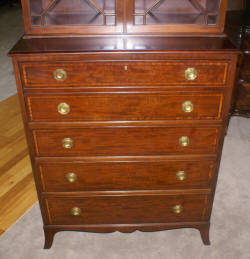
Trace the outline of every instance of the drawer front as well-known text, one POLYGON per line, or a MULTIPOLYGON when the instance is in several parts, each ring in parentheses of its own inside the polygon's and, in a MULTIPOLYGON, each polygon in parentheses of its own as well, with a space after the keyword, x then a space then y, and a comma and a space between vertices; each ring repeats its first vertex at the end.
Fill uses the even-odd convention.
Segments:
POLYGON ((184 127, 124 127, 110 127, 106 128, 91 128, 71 129, 67 128, 58 130, 34 130, 33 134, 37 156, 98 156, 141 155, 154 155, 177 154, 186 154, 215 153, 218 142, 218 128, 184 127))
POLYGON ((225 85, 227 77, 228 66, 228 62, 206 61, 190 61, 186 60, 181 62, 98 62, 52 63, 23 63, 21 69, 25 88, 26 87, 49 87, 72 86, 122 86, 173 85, 213 85, 225 85), (195 71, 192 76, 192 70, 186 70, 193 67, 195 71), (192 78, 187 79, 188 75, 192 78))
POLYGON ((122 196, 100 196, 76 198, 69 197, 61 198, 49 198, 46 200, 48 211, 48 217, 51 224, 68 224, 72 225, 77 224, 126 224, 149 223, 160 223, 186 221, 200 221, 205 213, 205 207, 207 199, 207 195, 200 194, 198 195, 154 195, 126 196, 125 194, 122 196), (181 213, 175 213, 173 210, 175 205, 180 205, 181 213), (79 215, 72 215, 72 208, 74 213, 79 215))
POLYGON ((223 98, 223 94, 189 94, 187 95, 181 94, 100 94, 100 95, 92 94, 93 95, 70 96, 64 96, 60 95, 54 96, 35 95, 27 96, 27 101, 29 117, 30 121, 86 121, 90 120, 101 121, 109 120, 112 121, 145 120, 190 119, 220 119, 221 115, 223 98))
POLYGON ((117 190, 143 190, 166 189, 205 188, 209 188, 214 168, 214 161, 165 161, 163 162, 110 162, 88 163, 84 162, 54 163, 45 163, 37 165, 38 170, 41 181, 43 191, 47 191, 51 192, 56 191, 94 191, 117 190))

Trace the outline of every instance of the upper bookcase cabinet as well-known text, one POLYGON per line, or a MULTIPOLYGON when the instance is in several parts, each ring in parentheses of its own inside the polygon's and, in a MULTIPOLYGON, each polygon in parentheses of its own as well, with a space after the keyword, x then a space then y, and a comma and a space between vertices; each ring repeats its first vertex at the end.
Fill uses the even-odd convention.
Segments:
POLYGON ((177 34, 182 35, 203 34, 219 34, 223 32, 227 0, 22 0, 23 12, 25 25, 26 35, 32 36, 75 35, 132 34, 149 35, 156 35, 177 34))

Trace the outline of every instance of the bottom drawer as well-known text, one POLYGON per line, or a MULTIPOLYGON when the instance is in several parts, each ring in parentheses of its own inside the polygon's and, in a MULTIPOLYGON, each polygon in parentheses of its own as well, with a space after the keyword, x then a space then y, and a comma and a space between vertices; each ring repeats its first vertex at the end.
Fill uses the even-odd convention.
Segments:
POLYGON ((77 197, 49 198, 45 200, 50 224, 65 224, 70 225, 79 224, 128 224, 151 223, 161 223, 186 221, 200 221, 204 218, 206 211, 206 204, 208 199, 208 195, 202 194, 172 195, 144 195, 140 194, 135 196, 130 195, 77 197))

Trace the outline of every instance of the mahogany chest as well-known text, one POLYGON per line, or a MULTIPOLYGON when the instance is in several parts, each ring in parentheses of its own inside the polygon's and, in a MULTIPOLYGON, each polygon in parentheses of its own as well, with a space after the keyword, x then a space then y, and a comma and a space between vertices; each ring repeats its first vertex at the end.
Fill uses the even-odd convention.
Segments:
POLYGON ((210 220, 224 137, 226 131, 237 62, 238 52, 225 36, 221 35, 223 29, 226 1, 189 0, 173 1, 169 5, 164 1, 129 1, 111 0, 86 1, 92 9, 85 13, 85 1, 73 0, 70 7, 66 1, 38 0, 32 2, 23 0, 26 34, 8 54, 12 57, 33 170, 44 224, 45 248, 51 247, 55 233, 61 231, 122 232, 162 230, 189 227, 199 229, 204 244, 208 245, 210 220))

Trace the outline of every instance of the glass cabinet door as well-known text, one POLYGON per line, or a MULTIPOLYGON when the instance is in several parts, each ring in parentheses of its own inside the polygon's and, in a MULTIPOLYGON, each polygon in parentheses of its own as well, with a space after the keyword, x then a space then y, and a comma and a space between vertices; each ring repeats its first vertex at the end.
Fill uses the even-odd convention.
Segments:
POLYGON ((71 35, 94 35, 131 34, 143 34, 148 35, 176 33, 181 34, 200 33, 204 35, 204 33, 221 33, 223 30, 227 0, 22 0, 26 35, 55 35, 60 34, 71 35))
POLYGON ((219 16, 221 9, 225 8, 226 1, 222 0, 134 0, 131 21, 128 25, 128 32, 150 32, 152 31, 159 32, 163 31, 174 32, 200 32, 206 28, 216 31, 221 24, 220 16, 219 16))
POLYGON ((46 32, 67 33, 69 32, 83 34, 98 34, 98 32, 115 33, 121 31, 122 25, 119 19, 119 10, 117 13, 117 8, 119 8, 118 0, 31 0, 24 6, 24 10, 28 13, 30 29, 33 32, 46 32))

